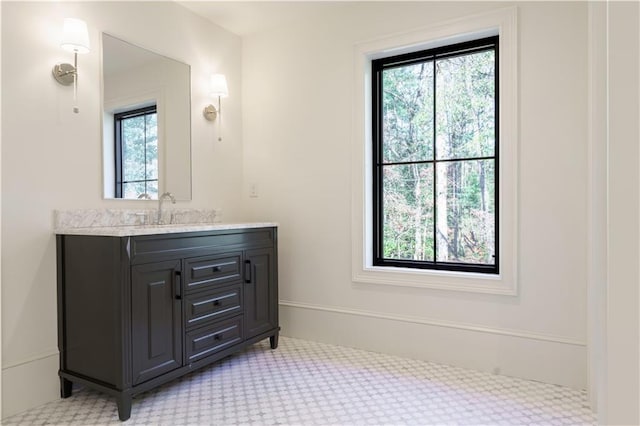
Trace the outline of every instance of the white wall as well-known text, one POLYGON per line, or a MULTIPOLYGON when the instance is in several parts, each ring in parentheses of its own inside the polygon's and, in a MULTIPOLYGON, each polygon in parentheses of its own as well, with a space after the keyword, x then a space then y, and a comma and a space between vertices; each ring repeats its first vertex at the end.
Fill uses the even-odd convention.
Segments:
POLYGON ((640 134, 640 8, 637 2, 596 2, 589 5, 590 135, 590 247, 589 266, 590 270, 589 291, 589 390, 593 410, 597 411, 599 424, 626 425, 640 424, 640 293, 639 289, 640 273, 640 205, 639 144, 640 134))
POLYGON ((588 292, 588 329, 589 365, 588 374, 589 378, 588 389, 592 410, 601 414, 605 411, 605 395, 600 389, 604 389, 606 378, 606 358, 605 341, 606 337, 607 271, 607 100, 607 4, 603 2, 589 2, 589 162, 589 240, 588 261, 589 269, 588 292))
POLYGON ((608 150, 607 175, 608 260, 606 298, 606 355, 602 363, 606 373, 604 387, 600 392, 604 399, 603 412, 599 413, 602 423, 616 425, 640 425, 640 293, 640 143, 640 5, 636 2, 610 2, 607 6, 607 83, 607 146, 608 150))
POLYGON ((241 39, 195 15, 173 2, 81 2, 2 2, 2 288, 2 314, 3 386, 12 391, 3 393, 3 417, 58 397, 58 354, 57 350, 55 241, 52 232, 52 209, 154 207, 154 202, 102 201, 101 154, 100 46, 99 35, 104 31, 191 65, 192 93, 192 118, 193 199, 177 207, 222 208, 224 220, 242 219, 239 199, 242 177, 240 56, 241 39), (50 75, 54 63, 73 61, 72 55, 59 48, 63 17, 79 17, 88 23, 92 48, 91 53, 79 57, 79 114, 72 114, 72 89, 58 85, 50 75), (216 127, 202 118, 202 108, 209 103, 207 86, 211 72, 221 72, 227 75, 231 96, 225 100, 225 139, 223 143, 216 142, 216 127))
MULTIPOLYGON (((2 182, 2 162, 1 160, 2 154, 2 104, 0 101, 0 189, 2 182)), ((0 289, 1 291, 2 285, 2 264, 0 261, 0 289)), ((0 54, 0 83, 2 80, 2 59, 0 54)), ((0 222, 1 224, 2 210, 2 198, 0 195, 0 222)), ((2 295, 0 291, 0 318, 2 314, 2 295)), ((0 401, 2 401, 2 380, 0 380, 0 401)), ((0 4, 0 28, 1 30, 2 14, 2 8, 0 4)), ((0 419, 2 418, 3 412, 2 405, 0 402, 0 419)), ((0 367, 2 364, 2 351, 0 351, 0 367)), ((0 47, 2 42, 2 34, 0 30, 0 47)), ((2 235, 2 228, 0 225, 0 242, 2 235)), ((0 243, 0 260, 2 253, 2 246, 0 243)), ((0 326, 0 341, 2 336, 2 331, 0 326)))
POLYGON ((335 5, 331 13, 243 38, 243 112, 246 210, 255 212, 253 219, 280 221, 279 237, 281 314, 283 334, 475 368, 582 388, 586 388, 587 179, 587 3, 517 3, 519 36, 520 155, 519 182, 519 295, 512 297, 352 283, 350 270, 352 129, 354 47, 358 43, 496 8, 509 7, 508 3, 419 3, 356 3, 335 5), (256 181, 259 186, 259 198, 247 198, 248 188, 256 181))

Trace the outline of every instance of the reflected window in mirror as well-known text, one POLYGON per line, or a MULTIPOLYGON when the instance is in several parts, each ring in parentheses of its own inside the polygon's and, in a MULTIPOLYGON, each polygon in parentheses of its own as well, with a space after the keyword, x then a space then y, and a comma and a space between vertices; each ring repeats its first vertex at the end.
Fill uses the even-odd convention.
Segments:
POLYGON ((123 198, 158 199, 158 131, 157 106, 155 105, 130 110, 114 114, 114 124, 115 168, 116 172, 115 191, 116 198, 123 198))
MULTIPOLYGON (((101 38, 103 59, 102 66, 102 136, 103 198, 126 200, 157 199, 157 194, 171 192, 177 200, 191 200, 191 133, 190 66, 184 63, 104 33, 101 38), (141 159, 139 165, 127 167, 126 148, 122 160, 116 161, 116 147, 115 116, 152 105, 156 106, 155 152, 153 158, 145 157, 142 147, 150 151, 142 139, 131 142, 137 147, 131 154, 133 159, 141 159)), ((143 122, 142 118, 131 119, 137 121, 143 122)))

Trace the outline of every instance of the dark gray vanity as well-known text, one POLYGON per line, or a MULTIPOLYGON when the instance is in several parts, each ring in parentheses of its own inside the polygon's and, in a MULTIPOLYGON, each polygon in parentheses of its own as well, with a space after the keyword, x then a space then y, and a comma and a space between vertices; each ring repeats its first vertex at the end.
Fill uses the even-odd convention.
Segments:
POLYGON ((244 224, 186 228, 121 227, 112 233, 86 230, 57 231, 58 337, 60 363, 61 397, 71 396, 73 381, 115 396, 121 421, 130 418, 132 397, 218 360, 266 338, 270 338, 271 349, 277 348, 279 330, 278 315, 277 228, 271 224, 244 224))

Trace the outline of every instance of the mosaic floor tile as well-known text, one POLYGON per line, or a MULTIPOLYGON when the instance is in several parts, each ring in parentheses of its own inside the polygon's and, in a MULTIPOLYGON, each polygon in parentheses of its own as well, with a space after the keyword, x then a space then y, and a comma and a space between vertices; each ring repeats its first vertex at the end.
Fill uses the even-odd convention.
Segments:
MULTIPOLYGON (((596 421, 589 408, 585 392, 554 385, 500 376, 444 365, 290 338, 281 337, 278 349, 271 351, 266 340, 224 360, 134 398, 131 417, 126 425, 595 425, 596 421)), ((107 395, 88 389, 79 389, 68 399, 60 399, 3 420, 2 425, 122 425, 118 418, 115 401, 107 395)))

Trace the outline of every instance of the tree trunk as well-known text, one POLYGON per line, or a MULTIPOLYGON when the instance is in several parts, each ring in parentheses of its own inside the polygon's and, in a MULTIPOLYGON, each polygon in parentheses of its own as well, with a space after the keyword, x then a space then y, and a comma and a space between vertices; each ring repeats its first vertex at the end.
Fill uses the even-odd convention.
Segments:
POLYGON ((494 215, 490 214, 489 197, 489 189, 486 183, 486 173, 485 161, 480 161, 480 187, 482 198, 482 214, 484 221, 482 240, 484 240, 484 244, 487 250, 486 263, 490 264, 494 264, 494 252, 495 234, 494 223, 495 225, 494 215))
POLYGON ((415 202, 414 217, 414 240, 415 242, 413 260, 424 260, 424 253, 423 234, 422 229, 424 225, 422 221, 423 213, 423 208, 421 200, 422 198, 422 187, 419 166, 412 163, 411 168, 414 179, 414 198, 415 202))
POLYGON ((452 216, 453 234, 450 243, 451 247, 450 248, 454 260, 459 260, 461 252, 460 247, 460 220, 459 220, 461 213, 459 196, 460 198, 461 176, 460 170, 461 168, 461 163, 457 162, 450 163, 450 178, 452 194, 452 205, 450 208, 453 212, 452 216))
POLYGON ((446 261, 449 259, 448 238, 447 203, 447 179, 448 163, 439 163, 436 167, 436 230, 436 241, 437 261, 446 261))

